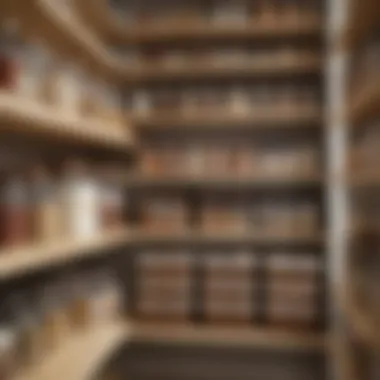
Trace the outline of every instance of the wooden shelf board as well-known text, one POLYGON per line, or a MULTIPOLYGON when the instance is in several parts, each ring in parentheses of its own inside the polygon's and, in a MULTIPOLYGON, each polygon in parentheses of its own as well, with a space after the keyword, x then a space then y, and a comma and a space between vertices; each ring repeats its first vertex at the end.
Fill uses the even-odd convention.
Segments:
POLYGON ((195 189, 210 188, 221 190, 225 189, 232 190, 239 190, 261 188, 292 188, 296 189, 301 188, 312 188, 323 185, 323 176, 317 172, 316 174, 296 177, 261 177, 257 176, 252 178, 246 177, 227 176, 211 177, 185 175, 184 177, 178 176, 166 176, 162 175, 158 177, 138 176, 134 177, 128 176, 125 182, 126 186, 134 188, 170 187, 179 188, 197 188, 195 189))
POLYGON ((172 130, 177 131, 188 130, 203 130, 208 131, 213 130, 217 131, 221 129, 236 130, 246 130, 283 129, 290 130, 295 128, 309 130, 309 129, 322 128, 323 119, 321 110, 292 111, 261 114, 243 115, 233 114, 222 109, 223 110, 210 110, 210 112, 203 111, 198 113, 172 112, 155 112, 147 116, 140 116, 132 117, 132 121, 137 129, 148 130, 172 130))
POLYGON ((348 110, 351 123, 357 124, 358 122, 363 121, 371 117, 380 116, 380 76, 379 78, 368 83, 358 90, 353 92, 352 98, 350 102, 350 106, 348 110))
POLYGON ((131 333, 130 328, 126 323, 113 324, 97 326, 89 329, 83 332, 77 333, 57 350, 48 354, 41 363, 20 376, 16 377, 16 380, 89 380, 93 379, 96 374, 103 369, 102 367, 107 364, 107 361, 123 343, 128 340, 131 333))
POLYGON ((304 20, 301 24, 287 25, 279 25, 278 23, 270 25, 260 25, 253 23, 250 25, 240 25, 220 26, 200 21, 178 20, 175 25, 165 24, 165 26, 158 26, 142 24, 137 27, 126 27, 122 20, 119 20, 107 4, 105 0, 93 0, 90 8, 85 0, 76 0, 76 5, 78 10, 84 19, 107 40, 120 45, 131 44, 136 45, 140 44, 167 43, 186 40, 192 42, 196 40, 202 41, 209 40, 242 39, 283 38, 285 37, 312 36, 317 35, 322 33, 322 25, 320 21, 316 19, 304 20))
POLYGON ((131 340, 136 342, 149 343, 191 345, 196 345, 232 348, 251 348, 274 349, 286 350, 319 351, 323 352, 327 346, 327 339, 323 333, 319 333, 285 330, 270 328, 246 327, 221 327, 185 324, 181 325, 140 322, 134 322, 131 340))
POLYGON ((3 248, 0 252, 0 280, 8 279, 24 275, 34 271, 42 270, 53 266, 60 265, 87 258, 94 257, 105 254, 107 250, 129 241, 130 237, 128 230, 119 229, 102 235, 92 239, 74 240, 69 240, 63 237, 61 240, 43 244, 11 248, 3 248))
POLYGON ((115 76, 119 74, 123 66, 116 57, 112 55, 97 37, 77 16, 74 12, 67 11, 61 8, 52 1, 48 0, 34 0, 26 2, 22 0, 14 0, 12 11, 21 20, 22 26, 27 35, 38 35, 40 39, 46 43, 59 54, 68 56, 75 61, 87 66, 87 69, 103 76, 109 79, 116 79, 115 76))
POLYGON ((239 245, 260 245, 264 246, 271 245, 319 245, 324 244, 325 239, 322 233, 318 232, 311 234, 301 234, 299 233, 289 234, 273 231, 269 234, 239 233, 229 230, 221 231, 217 233, 197 232, 190 231, 176 232, 164 232, 160 233, 141 230, 134 230, 133 235, 133 240, 132 244, 140 245, 149 244, 158 244, 163 243, 187 245, 212 245, 216 244, 239 245))
POLYGON ((226 78, 235 78, 266 77, 277 76, 281 77, 294 76, 300 76, 320 73, 322 68, 322 63, 319 56, 307 58, 301 58, 287 61, 273 60, 265 64, 255 65, 254 61, 237 65, 219 66, 208 63, 194 64, 189 64, 181 66, 165 67, 156 64, 147 66, 142 65, 136 70, 126 68, 123 77, 130 83, 141 83, 167 81, 177 81, 208 80, 226 78))
POLYGON ((112 150, 118 150, 123 151, 132 148, 134 141, 132 131, 127 127, 117 126, 113 127, 104 121, 87 119, 71 116, 58 109, 41 105, 41 104, 25 101, 14 95, 0 92, 0 129, 7 129, 13 133, 18 132, 28 135, 42 135, 46 137, 58 138, 85 145, 93 145, 112 150))
POLYGON ((380 4, 378 0, 351 0, 351 3, 349 7, 349 14, 346 28, 343 39, 343 43, 348 49, 352 50, 359 46, 367 37, 368 39, 378 26, 380 21, 380 4))
POLYGON ((380 187, 380 173, 373 172, 373 173, 369 172, 371 173, 361 173, 351 176, 349 183, 353 188, 369 188, 373 187, 375 188, 380 187))

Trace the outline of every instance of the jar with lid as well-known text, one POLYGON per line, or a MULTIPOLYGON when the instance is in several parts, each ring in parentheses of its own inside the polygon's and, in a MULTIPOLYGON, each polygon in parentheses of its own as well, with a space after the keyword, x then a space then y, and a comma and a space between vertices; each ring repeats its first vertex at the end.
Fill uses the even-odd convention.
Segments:
POLYGON ((82 78, 82 74, 81 70, 78 66, 66 61, 63 59, 56 63, 57 67, 56 74, 56 78, 57 84, 56 88, 57 94, 56 92, 57 105, 64 115, 68 117, 77 117, 80 113, 80 109, 82 98, 83 85, 82 78))
POLYGON ((40 40, 34 37, 25 41, 20 52, 20 68, 19 77, 16 90, 17 92, 23 99, 33 103, 39 103, 42 99, 44 83, 43 84, 46 73, 46 69, 48 60, 48 56, 40 40))
POLYGON ((123 195, 121 187, 114 183, 107 183, 105 184, 101 184, 101 193, 102 191, 101 200, 102 224, 103 228, 108 229, 112 229, 117 228, 122 226, 123 216, 123 195))
POLYGON ((11 325, 7 324, 1 324, 0 327, 0 380, 9 380, 13 379, 15 373, 17 368, 16 355, 16 334, 14 329, 11 325))
POLYGON ((101 229, 101 222, 100 199, 99 188, 96 182, 82 162, 74 160, 70 160, 65 163, 62 190, 62 207, 64 231, 70 238, 87 238, 94 237, 101 229))
POLYGON ((91 319, 94 324, 112 322, 116 320, 120 317, 122 310, 122 302, 123 304, 121 286, 118 282, 115 274, 111 271, 102 271, 96 272, 90 277, 92 293, 90 297, 91 319))
POLYGON ((44 288, 39 296, 41 304, 42 316, 42 326, 44 347, 48 350, 54 349, 63 343, 67 338, 69 336, 70 330, 69 308, 68 307, 69 303, 67 299, 70 296, 67 292, 64 282, 61 281, 44 288))
POLYGON ((13 173, 5 178, 1 187, 0 196, 0 235, 2 243, 7 246, 24 244, 31 240, 33 230, 31 214, 31 206, 28 182, 26 176, 21 173, 13 173))
POLYGON ((19 78, 22 63, 20 57, 20 55, 22 48, 19 23, 14 19, 8 19, 2 22, 1 33, 0 58, 0 88, 15 92, 19 78))
POLYGON ((105 84, 103 92, 103 116, 107 121, 111 122, 111 125, 118 126, 122 125, 121 97, 117 87, 109 84, 105 84))
POLYGON ((241 0, 239 1, 226 1, 218 2, 215 6, 212 19, 215 24, 219 25, 223 25, 227 24, 232 25, 240 25, 246 23, 248 20, 248 6, 247 1, 241 0))
POLYGON ((92 319, 91 298, 93 294, 92 271, 82 272, 72 274, 65 278, 65 287, 68 295, 66 298, 68 320, 70 329, 75 333, 75 330, 80 330, 85 328, 92 323, 92 319))
POLYGON ((132 108, 134 113, 138 116, 147 116, 151 113, 152 109, 152 99, 147 90, 138 90, 133 94, 132 101, 132 108))
POLYGON ((32 202, 33 234, 36 241, 50 241, 59 238, 62 231, 61 226, 61 216, 59 204, 59 199, 54 181, 45 168, 40 165, 36 165, 32 170, 31 176, 32 186, 31 192, 32 202))
POLYGON ((27 300, 27 295, 23 295, 15 294, 9 300, 9 310, 11 319, 14 324, 14 328, 16 333, 16 360, 18 367, 24 368, 32 365, 39 361, 43 355, 45 350, 42 331, 40 309, 35 303, 31 307, 31 302, 27 300))

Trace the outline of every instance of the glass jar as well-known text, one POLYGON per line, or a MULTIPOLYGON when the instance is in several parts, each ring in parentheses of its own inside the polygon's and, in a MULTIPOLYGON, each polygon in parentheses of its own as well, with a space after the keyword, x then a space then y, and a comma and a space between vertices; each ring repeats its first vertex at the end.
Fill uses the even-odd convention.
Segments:
POLYGON ((20 74, 22 62, 21 61, 21 57, 22 45, 19 33, 19 23, 14 19, 8 19, 2 23, 1 32, 0 55, 0 88, 12 92, 16 92, 20 74))
POLYGON ((92 275, 90 279, 92 292, 90 300, 91 316, 92 322, 96 324, 103 323, 113 322, 120 317, 122 309, 122 296, 121 287, 116 278, 115 274, 110 271, 101 271, 92 275))
POLYGON ((1 188, 0 197, 0 224, 1 240, 4 245, 9 246, 18 245, 27 243, 32 237, 33 230, 31 212, 31 206, 28 183, 25 176, 21 174, 13 174, 5 180, 1 188))
POLYGON ((0 325, 0 380, 12 380, 17 368, 16 357, 16 335, 14 330, 11 325, 0 325))
POLYGON ((31 175, 32 187, 32 205, 34 238, 38 241, 51 241, 59 238, 61 232, 61 217, 57 190, 52 178, 43 166, 37 166, 33 168, 31 175))

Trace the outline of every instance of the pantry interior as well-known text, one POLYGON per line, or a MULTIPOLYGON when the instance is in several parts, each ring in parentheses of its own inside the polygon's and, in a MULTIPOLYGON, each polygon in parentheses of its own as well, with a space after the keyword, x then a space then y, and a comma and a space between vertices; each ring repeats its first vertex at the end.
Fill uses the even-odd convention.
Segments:
POLYGON ((0 103, 0 380, 38 380, 63 379, 84 380, 221 379, 378 380, 376 353, 380 339, 378 331, 378 260, 372 252, 379 247, 374 230, 379 205, 375 195, 380 184, 376 166, 380 138, 377 120, 380 95, 378 27, 380 8, 376 0, 161 0, 5 0, 1 2, 0 103))

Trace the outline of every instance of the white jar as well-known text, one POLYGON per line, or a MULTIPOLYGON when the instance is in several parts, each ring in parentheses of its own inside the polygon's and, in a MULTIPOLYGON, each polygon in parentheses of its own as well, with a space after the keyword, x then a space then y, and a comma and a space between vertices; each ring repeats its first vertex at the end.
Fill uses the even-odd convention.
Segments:
POLYGON ((62 203, 63 209, 65 230, 66 234, 73 238, 88 238, 95 237, 101 230, 101 223, 100 190, 95 180, 88 175, 83 169, 73 164, 67 168, 63 186, 62 203))

